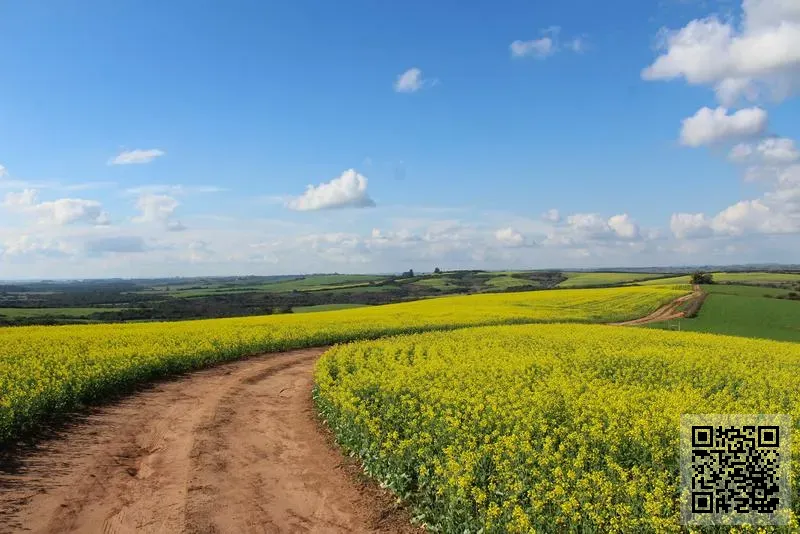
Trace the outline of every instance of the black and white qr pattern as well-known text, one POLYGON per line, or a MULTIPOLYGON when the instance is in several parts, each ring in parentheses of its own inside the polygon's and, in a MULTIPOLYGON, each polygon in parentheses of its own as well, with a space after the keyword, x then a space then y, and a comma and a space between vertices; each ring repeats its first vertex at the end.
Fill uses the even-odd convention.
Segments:
POLYGON ((744 523, 759 519, 759 523, 781 524, 781 512, 788 511, 788 452, 789 426, 783 416, 708 415, 704 421, 701 416, 691 416, 696 420, 682 422, 682 480, 684 500, 682 504, 684 519, 712 525, 726 518, 730 521, 744 523))

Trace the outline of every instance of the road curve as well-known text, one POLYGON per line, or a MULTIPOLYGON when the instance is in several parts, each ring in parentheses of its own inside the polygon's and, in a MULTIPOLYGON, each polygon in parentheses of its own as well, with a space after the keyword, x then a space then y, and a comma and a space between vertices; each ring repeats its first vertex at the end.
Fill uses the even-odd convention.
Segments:
POLYGON ((608 324, 619 326, 633 326, 665 321, 685 317, 685 312, 680 309, 683 305, 689 301, 700 299, 703 293, 699 285, 693 285, 693 289, 692 293, 682 296, 657 309, 657 310, 646 316, 624 322, 610 323, 608 324))
POLYGON ((143 391, 93 411, 81 421, 75 422, 58 437, 41 441, 36 450, 8 455, 0 463, 0 532, 71 533, 136 533, 414 532, 405 511, 375 486, 357 478, 354 463, 343 460, 317 422, 310 395, 314 362, 325 349, 316 348, 248 358, 152 385, 143 391))
MULTIPOLYGON (((420 532, 410 525, 407 512, 373 484, 357 476, 357 466, 341 456, 317 421, 311 399, 314 363, 326 348, 314 348, 247 358, 151 385, 142 391, 92 411, 60 432, 61 436, 41 441, 34 450, 0 454, 0 532, 129 534, 134 533, 407 533, 420 532)), ((635 325, 683 316, 679 305, 702 294, 696 289, 645 317, 616 324, 635 325)))

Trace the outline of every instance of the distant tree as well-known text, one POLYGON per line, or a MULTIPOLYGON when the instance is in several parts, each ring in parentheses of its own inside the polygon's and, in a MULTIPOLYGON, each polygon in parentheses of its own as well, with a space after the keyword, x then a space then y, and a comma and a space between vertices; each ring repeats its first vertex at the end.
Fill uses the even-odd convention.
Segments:
POLYGON ((278 313, 284 314, 289 313, 293 313, 293 310, 291 306, 282 306, 278 311, 278 313))
POLYGON ((433 274, 440 274, 441 272, 440 268, 438 267, 436 267, 433 272, 435 273, 433 274))
POLYGON ((691 278, 692 284, 712 284, 714 283, 713 279, 713 275, 710 273, 706 273, 699 271, 693 273, 691 278))

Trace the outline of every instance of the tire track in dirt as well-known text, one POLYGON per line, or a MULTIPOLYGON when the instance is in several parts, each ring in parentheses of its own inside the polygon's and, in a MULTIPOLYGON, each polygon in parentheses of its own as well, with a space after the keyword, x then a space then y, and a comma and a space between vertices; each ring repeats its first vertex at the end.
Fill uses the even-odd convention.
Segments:
POLYGON ((385 492, 358 479, 356 467, 342 458, 318 423, 311 399, 313 366, 324 347, 248 358, 160 383, 113 404, 95 410, 63 432, 63 436, 41 442, 35 450, 6 458, 0 466, 0 532, 94 533, 115 534, 132 533, 412 532, 407 513, 385 492))
POLYGON ((652 313, 646 316, 632 320, 614 323, 609 323, 610 325, 623 326, 633 326, 665 321, 685 317, 685 312, 680 309, 685 303, 702 298, 702 291, 698 285, 693 285, 693 289, 692 293, 682 296, 659 308, 652 313))

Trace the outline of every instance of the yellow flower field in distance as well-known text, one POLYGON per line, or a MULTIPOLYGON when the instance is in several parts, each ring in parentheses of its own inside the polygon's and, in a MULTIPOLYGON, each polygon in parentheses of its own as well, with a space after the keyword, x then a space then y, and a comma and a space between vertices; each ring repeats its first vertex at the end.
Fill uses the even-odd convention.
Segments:
MULTIPOLYGON (((360 458, 366 470, 414 506, 416 514, 440 532, 681 532, 678 501, 680 416, 684 413, 791 413, 796 430, 800 421, 800 344, 713 335, 597 325, 539 324, 478 328, 404 336, 335 347, 322 356, 316 370, 315 402, 341 444, 360 458)), ((800 440, 793 439, 793 494, 798 495, 800 440)), ((791 529, 796 531, 800 501, 794 499, 791 529)))
POLYGON ((683 294, 685 290, 631 287, 593 290, 565 290, 450 297, 374 307, 309 314, 267 316, 180 322, 0 328, 0 443, 14 437, 44 419, 86 403, 96 402, 110 394, 156 377, 197 368, 259 352, 270 352, 380 337, 386 335, 478 325, 562 321, 579 322, 609 322, 642 316, 683 294))

